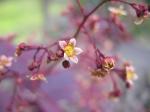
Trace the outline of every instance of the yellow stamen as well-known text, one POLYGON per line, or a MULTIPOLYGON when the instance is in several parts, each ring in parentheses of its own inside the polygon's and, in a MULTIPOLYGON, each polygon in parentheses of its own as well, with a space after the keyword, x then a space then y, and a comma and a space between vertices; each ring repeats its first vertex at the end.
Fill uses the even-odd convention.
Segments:
POLYGON ((135 76, 135 73, 134 72, 130 70, 126 70, 127 78, 127 80, 133 80, 135 76))
POLYGON ((68 57, 71 57, 75 55, 74 47, 73 44, 67 44, 69 45, 65 46, 64 51, 68 57))

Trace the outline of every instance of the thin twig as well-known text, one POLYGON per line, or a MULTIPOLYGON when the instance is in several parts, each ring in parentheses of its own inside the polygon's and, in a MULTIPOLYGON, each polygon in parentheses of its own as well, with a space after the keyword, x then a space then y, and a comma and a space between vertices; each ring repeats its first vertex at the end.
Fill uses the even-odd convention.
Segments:
POLYGON ((92 10, 86 15, 84 17, 81 23, 75 33, 73 37, 76 38, 77 38, 79 33, 81 29, 84 25, 90 16, 101 6, 107 2, 111 0, 104 0, 101 2, 92 10))
POLYGON ((82 6, 80 2, 80 0, 76 0, 77 3, 79 7, 80 11, 83 16, 85 16, 84 8, 82 6))

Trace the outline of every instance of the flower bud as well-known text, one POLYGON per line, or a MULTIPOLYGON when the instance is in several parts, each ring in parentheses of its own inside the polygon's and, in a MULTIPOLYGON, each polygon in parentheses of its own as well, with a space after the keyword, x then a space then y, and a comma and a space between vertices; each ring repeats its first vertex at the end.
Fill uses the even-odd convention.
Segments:
POLYGON ((28 66, 28 68, 31 72, 32 71, 36 68, 40 66, 40 63, 33 61, 35 62, 30 63, 32 64, 28 66))
POLYGON ((64 60, 62 63, 62 66, 65 68, 69 68, 70 66, 70 62, 68 60, 64 60))
POLYGON ((117 89, 115 90, 113 90, 113 91, 109 93, 108 97, 113 100, 118 101, 118 99, 121 95, 121 91, 117 89))
POLYGON ((15 56, 17 57, 21 55, 23 50, 25 49, 26 44, 24 43, 22 43, 18 45, 15 52, 15 56))

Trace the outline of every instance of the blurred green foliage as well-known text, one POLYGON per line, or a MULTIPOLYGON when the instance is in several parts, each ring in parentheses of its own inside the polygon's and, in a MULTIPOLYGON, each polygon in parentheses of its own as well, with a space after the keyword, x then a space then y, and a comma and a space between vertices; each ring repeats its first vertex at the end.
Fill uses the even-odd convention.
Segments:
POLYGON ((20 38, 24 35, 28 33, 32 32, 37 29, 41 26, 42 19, 40 6, 40 2, 36 2, 40 0, 0 0, 0 35, 6 35, 7 33, 14 32, 18 34, 20 38))
MULTIPOLYGON (((43 24, 42 3, 41 5, 41 1, 43 0, 0 0, 0 35, 6 35, 9 33, 13 32, 17 34, 18 40, 16 41, 23 41, 26 37, 27 36, 31 34, 32 32, 41 33, 43 24)), ((135 37, 148 37, 150 33, 149 31, 150 27, 150 20, 146 20, 142 25, 137 26, 133 24, 133 26, 130 30, 134 33, 135 37)), ((64 9, 66 5, 64 1, 66 1, 66 0, 59 2, 59 0, 55 1, 55 0, 52 1, 54 2, 50 3, 49 12, 50 12, 52 16, 58 16, 62 10, 63 9, 64 9)), ((98 3, 99 0, 81 0, 82 5, 87 6, 93 7, 94 6, 98 3)), ((150 0, 145 0, 149 3, 150 3, 150 0)), ((105 5, 106 7, 108 6, 106 5, 105 5)), ((126 22, 125 20, 124 22, 126 22)))
POLYGON ((144 0, 149 4, 150 4, 150 0, 144 0))
MULTIPOLYGON (((0 0, 0 35, 6 35, 9 33, 16 33, 18 38, 17 37, 17 42, 22 41, 24 41, 26 37, 27 36, 34 32, 41 34, 43 29, 44 19, 43 15, 44 16, 42 6, 43 5, 42 0, 0 0)), ((53 16, 58 16, 66 4, 65 0, 60 3, 57 1, 53 1, 53 2, 50 0, 49 5, 48 12, 53 16)))

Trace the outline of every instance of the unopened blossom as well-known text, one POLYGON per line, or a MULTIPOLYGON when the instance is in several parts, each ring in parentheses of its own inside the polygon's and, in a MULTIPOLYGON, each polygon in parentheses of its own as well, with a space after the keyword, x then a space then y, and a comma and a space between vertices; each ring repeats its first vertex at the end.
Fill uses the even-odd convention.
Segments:
POLYGON ((134 23, 137 25, 142 24, 140 23, 144 23, 142 22, 150 17, 150 13, 149 6, 142 4, 133 4, 130 6, 132 6, 136 13, 137 18, 136 19, 134 23))
POLYGON ((14 56, 17 57, 21 55, 23 50, 25 49, 26 45, 25 43, 21 43, 17 46, 14 56))
POLYGON ((40 80, 48 82, 47 81, 47 80, 44 74, 40 73, 36 73, 38 74, 35 74, 31 76, 27 76, 30 80, 34 81, 35 80, 40 80))
POLYGON ((123 8, 121 5, 120 7, 116 8, 118 7, 109 7, 108 10, 112 13, 118 16, 126 16, 127 14, 127 13, 123 8))
POLYGON ((73 38, 68 41, 59 41, 59 45, 60 47, 64 52, 64 58, 67 60, 69 60, 75 63, 78 63, 78 60, 77 55, 78 55, 84 51, 80 48, 76 47, 76 42, 75 38, 73 38))
POLYGON ((114 101, 117 102, 119 101, 119 97, 121 96, 121 91, 117 89, 112 91, 108 94, 108 98, 109 98, 114 101))
POLYGON ((126 79, 127 83, 130 83, 128 84, 133 85, 133 80, 136 80, 138 77, 136 73, 135 72, 134 67, 130 65, 126 65, 125 68, 126 75, 126 79))
POLYGON ((4 69, 4 67, 9 67, 13 64, 12 63, 13 58, 12 57, 8 57, 4 55, 1 55, 0 58, 0 70, 4 69))

